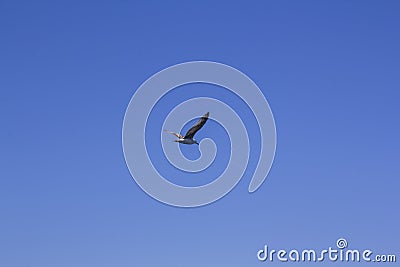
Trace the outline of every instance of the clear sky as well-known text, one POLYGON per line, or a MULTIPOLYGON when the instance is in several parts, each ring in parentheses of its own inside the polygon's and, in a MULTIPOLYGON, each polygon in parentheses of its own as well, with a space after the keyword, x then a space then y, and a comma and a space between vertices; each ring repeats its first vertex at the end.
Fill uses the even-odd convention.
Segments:
MULTIPOLYGON (((268 266, 256 260, 256 252, 266 244, 273 248, 321 249, 333 246, 339 237, 346 238, 351 248, 370 249, 380 253, 399 253, 400 243, 399 191, 400 185, 400 74, 400 3, 396 1, 260 1, 256 2, 208 1, 175 1, 136 3, 129 1, 16 1, 1 0, 0 5, 0 163, 0 266, 14 267, 27 266, 53 267, 108 266, 268 266), (227 196, 211 205, 192 209, 175 208, 157 202, 142 191, 131 178, 123 157, 121 139, 123 117, 130 99, 142 82, 165 67, 192 60, 210 60, 230 65, 246 73, 261 88, 274 113, 278 140, 275 160, 268 178, 255 194, 247 193, 251 169, 227 196)), ((164 112, 187 97, 196 96, 196 85, 191 85, 178 97, 167 96, 157 109, 164 112)), ((227 162, 221 154, 211 172, 219 173, 227 162)), ((221 99, 239 106, 231 96, 219 95, 221 99)), ((224 136, 223 131, 210 122, 209 127, 224 136)), ((190 147, 184 147, 188 157, 196 157, 190 147)), ((338 266, 343 264, 326 262, 323 266, 338 266)), ((255 168, 254 154, 248 169, 255 168)), ((204 92, 212 92, 211 86, 203 86, 204 92)), ((207 132, 199 133, 199 138, 206 138, 207 132)), ((151 152, 157 157, 158 147, 151 152)))

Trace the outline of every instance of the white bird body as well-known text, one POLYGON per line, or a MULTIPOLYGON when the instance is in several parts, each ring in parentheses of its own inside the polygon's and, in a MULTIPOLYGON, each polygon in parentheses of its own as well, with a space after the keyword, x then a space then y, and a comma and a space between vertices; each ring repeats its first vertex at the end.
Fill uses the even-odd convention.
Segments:
POLYGON ((206 113, 206 114, 201 117, 195 125, 190 128, 184 136, 178 133, 169 131, 167 130, 163 130, 165 131, 176 136, 179 139, 175 140, 174 141, 174 142, 178 142, 184 144, 189 144, 187 145, 195 144, 199 145, 199 143, 193 138, 196 133, 201 129, 208 119, 209 115, 209 112, 206 113))
POLYGON ((177 142, 185 144, 198 144, 198 142, 194 139, 187 139, 181 138, 177 140, 174 140, 174 142, 177 142))

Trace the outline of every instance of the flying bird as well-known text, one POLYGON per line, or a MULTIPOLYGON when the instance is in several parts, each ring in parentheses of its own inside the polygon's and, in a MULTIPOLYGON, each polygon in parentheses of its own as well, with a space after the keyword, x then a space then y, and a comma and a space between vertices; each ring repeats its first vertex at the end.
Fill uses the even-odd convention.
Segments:
POLYGON ((191 127, 184 136, 178 133, 165 130, 164 131, 174 135, 178 138, 178 140, 174 140, 174 142, 178 142, 183 144, 187 144, 192 145, 190 144, 195 144, 199 145, 199 143, 193 138, 196 133, 202 128, 208 119, 209 115, 209 112, 208 112, 202 116, 196 123, 196 124, 191 127))

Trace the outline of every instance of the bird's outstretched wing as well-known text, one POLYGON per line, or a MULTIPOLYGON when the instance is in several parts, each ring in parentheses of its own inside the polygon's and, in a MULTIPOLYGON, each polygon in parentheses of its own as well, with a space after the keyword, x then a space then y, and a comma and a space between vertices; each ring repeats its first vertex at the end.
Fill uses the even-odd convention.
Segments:
POLYGON ((184 137, 186 139, 192 139, 198 130, 199 131, 201 129, 208 119, 209 115, 209 112, 208 112, 200 118, 194 126, 193 126, 189 129, 184 137))
POLYGON ((181 134, 174 132, 169 131, 164 129, 164 131, 174 135, 178 138, 181 139, 183 139, 183 136, 181 134))

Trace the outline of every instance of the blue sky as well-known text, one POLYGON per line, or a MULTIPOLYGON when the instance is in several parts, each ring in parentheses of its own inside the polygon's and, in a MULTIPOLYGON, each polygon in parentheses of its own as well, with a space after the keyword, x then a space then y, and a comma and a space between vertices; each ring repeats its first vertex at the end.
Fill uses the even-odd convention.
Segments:
MULTIPOLYGON (((339 237, 345 237, 352 248, 368 248, 381 253, 397 253, 400 246, 399 218, 400 128, 399 120, 400 78, 400 35, 400 4, 396 1, 260 1, 256 3, 226 1, 193 3, 181 1, 162 3, 151 1, 144 3, 105 1, 98 2, 10 1, 0 2, 0 110, 2 125, 0 133, 0 200, 1 266, 259 266, 271 264, 257 262, 256 252, 266 244, 276 248, 325 248, 333 245, 339 237), (278 140, 275 162, 264 185, 254 194, 247 193, 251 172, 224 198, 211 205, 193 209, 174 208, 157 202, 144 193, 133 181, 125 164, 121 144, 121 130, 125 110, 135 90, 150 76, 168 66, 192 60, 210 60, 230 65, 244 72, 257 83, 268 100, 275 117, 278 140)), ((219 96, 228 102, 230 96, 219 96)), ((325 266, 341 264, 326 262, 325 266)))

